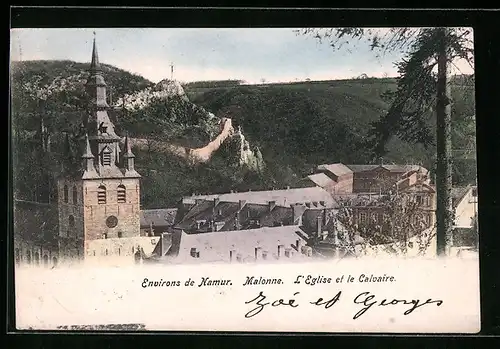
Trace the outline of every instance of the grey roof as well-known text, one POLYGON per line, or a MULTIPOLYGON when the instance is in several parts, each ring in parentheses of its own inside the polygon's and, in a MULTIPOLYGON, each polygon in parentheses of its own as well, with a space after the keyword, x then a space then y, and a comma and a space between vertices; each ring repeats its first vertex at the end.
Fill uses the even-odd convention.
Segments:
POLYGON ((217 197, 222 201, 238 202, 240 200, 245 200, 249 203, 266 204, 270 201, 275 201, 276 205, 285 206, 289 206, 297 203, 316 202, 324 202, 327 207, 332 207, 335 203, 335 201, 331 195, 325 190, 319 187, 310 187, 308 188, 296 188, 280 190, 262 191, 253 191, 232 193, 228 193, 204 195, 197 195, 183 198, 183 202, 193 202, 197 199, 201 199, 212 200, 217 197))
POLYGON ((278 245, 282 245, 286 248, 293 248, 297 240, 301 240, 305 243, 307 237, 301 229, 297 226, 262 227, 257 229, 227 231, 209 232, 197 234, 182 234, 180 242, 178 257, 181 261, 186 261, 193 260, 190 256, 190 252, 191 248, 196 248, 201 252, 199 261, 204 262, 218 262, 227 261, 226 255, 230 250, 234 250, 241 255, 243 259, 254 259, 255 247, 260 247, 269 253, 269 259, 277 259, 277 249, 278 245))
POLYGON ((391 172, 398 172, 402 173, 410 171, 425 170, 422 166, 416 165, 406 165, 388 164, 384 164, 382 165, 345 165, 349 168, 354 172, 361 172, 373 170, 377 168, 383 168, 391 172))
POLYGON ((455 207, 456 207, 467 193, 468 191, 472 189, 472 187, 471 186, 468 186, 464 187, 453 187, 451 190, 451 195, 454 208, 455 207))
POLYGON ((327 164, 319 165, 317 169, 320 170, 324 170, 328 171, 337 176, 341 176, 347 174, 349 174, 353 172, 350 168, 345 165, 341 163, 336 163, 334 164, 327 164))
POLYGON ((325 174, 323 173, 316 173, 318 174, 313 174, 308 176, 308 177, 312 182, 318 186, 323 188, 329 185, 337 183, 325 174))
POLYGON ((141 227, 145 227, 151 224, 154 226, 170 226, 174 224, 177 213, 177 208, 168 208, 166 209, 157 209, 141 210, 140 215, 140 223, 141 227))

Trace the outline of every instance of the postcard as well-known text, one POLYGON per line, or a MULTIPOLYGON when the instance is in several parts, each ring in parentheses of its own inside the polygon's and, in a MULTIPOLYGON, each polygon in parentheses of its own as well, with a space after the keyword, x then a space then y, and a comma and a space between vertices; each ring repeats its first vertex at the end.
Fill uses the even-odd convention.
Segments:
POLYGON ((15 280, 16 329, 25 330, 191 331, 325 333, 476 333, 480 331, 478 196, 476 169, 475 103, 473 32, 471 28, 358 28, 29 28, 11 30, 11 107, 14 192, 12 251, 15 280))

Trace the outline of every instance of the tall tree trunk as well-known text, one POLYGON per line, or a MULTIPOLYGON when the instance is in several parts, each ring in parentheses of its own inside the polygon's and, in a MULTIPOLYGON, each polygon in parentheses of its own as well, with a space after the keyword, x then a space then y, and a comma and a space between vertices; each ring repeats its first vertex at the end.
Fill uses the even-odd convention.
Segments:
POLYGON ((452 237, 453 213, 451 194, 452 182, 451 130, 451 112, 450 89, 447 75, 448 71, 447 67, 448 63, 446 37, 446 28, 439 28, 441 34, 438 55, 437 105, 436 107, 437 117, 437 164, 436 177, 437 199, 437 252, 439 256, 443 256, 448 255, 452 237))

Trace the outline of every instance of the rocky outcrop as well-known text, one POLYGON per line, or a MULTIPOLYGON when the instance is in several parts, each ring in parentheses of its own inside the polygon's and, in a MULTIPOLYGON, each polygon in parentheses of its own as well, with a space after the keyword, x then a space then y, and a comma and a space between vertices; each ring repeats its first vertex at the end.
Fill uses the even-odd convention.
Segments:
POLYGON ((196 163, 201 163, 208 162, 216 151, 218 151, 221 146, 234 132, 231 119, 224 118, 220 120, 221 130, 215 139, 202 148, 189 148, 180 146, 166 142, 152 140, 140 138, 132 138, 131 140, 132 146, 136 147, 142 150, 146 150, 164 152, 168 152, 196 163))
POLYGON ((166 99, 170 97, 178 96, 187 101, 188 99, 181 85, 178 81, 165 79, 155 85, 136 92, 132 94, 128 94, 118 99, 115 104, 116 107, 122 107, 128 110, 133 111, 141 110, 150 104, 152 101, 160 99, 166 99))

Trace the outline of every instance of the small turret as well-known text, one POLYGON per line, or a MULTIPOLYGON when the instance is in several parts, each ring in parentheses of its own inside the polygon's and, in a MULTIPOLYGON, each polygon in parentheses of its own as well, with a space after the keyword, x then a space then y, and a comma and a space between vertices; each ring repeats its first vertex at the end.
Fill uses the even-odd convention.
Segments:
POLYGON ((131 147, 131 143, 128 134, 127 134, 125 138, 125 141, 123 155, 123 163, 125 171, 124 175, 127 177, 140 177, 140 176, 136 171, 134 165, 135 160, 135 156, 132 152, 131 147))
POLYGON ((94 164, 94 160, 95 158, 91 150, 88 134, 86 134, 85 137, 85 150, 82 156, 83 164, 83 174, 82 178, 91 178, 98 177, 98 175, 95 169, 94 164))

